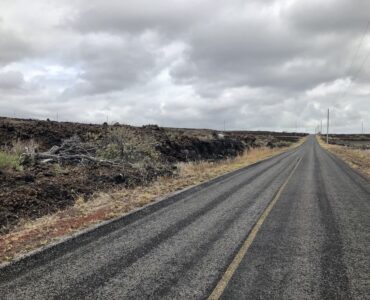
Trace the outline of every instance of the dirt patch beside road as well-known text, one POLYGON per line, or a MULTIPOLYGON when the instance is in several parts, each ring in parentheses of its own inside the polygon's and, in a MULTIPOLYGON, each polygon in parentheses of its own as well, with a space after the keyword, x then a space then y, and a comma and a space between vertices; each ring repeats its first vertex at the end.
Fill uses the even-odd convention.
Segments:
POLYGON ((0 234, 5 234, 24 219, 35 219, 45 215, 52 214, 73 205, 75 201, 81 198, 87 201, 98 191, 105 192, 121 188, 134 188, 138 186, 146 185, 160 177, 177 176, 177 164, 181 162, 215 162, 236 157, 249 149, 265 147, 272 148, 287 147, 300 137, 292 134, 274 133, 253 134, 248 132, 221 132, 212 130, 163 128, 153 125, 139 127, 117 124, 85 124, 62 122, 0 118, 0 197, 0 234))
MULTIPOLYGON (((355 169, 364 175, 370 180, 370 149, 362 147, 358 147, 348 146, 336 144, 325 144, 327 143, 321 139, 323 138, 318 137, 318 140, 321 146, 334 154, 340 158, 344 161, 351 167, 355 169)), ((349 139, 352 140, 354 139, 349 139)))
POLYGON ((109 192, 96 192, 86 201, 80 197, 70 206, 52 214, 46 215, 35 220, 23 219, 16 225, 11 232, 0 236, 0 261, 8 261, 21 254, 26 253, 33 249, 35 249, 97 223, 116 217, 155 201, 160 198, 171 193, 189 186, 201 183, 228 172, 235 170, 266 158, 283 152, 302 143, 304 139, 288 148, 271 148, 267 147, 251 149, 238 157, 214 162, 205 161, 199 162, 179 163, 174 175, 161 177, 154 181, 144 186, 137 186, 133 188, 121 188, 117 187, 109 192))

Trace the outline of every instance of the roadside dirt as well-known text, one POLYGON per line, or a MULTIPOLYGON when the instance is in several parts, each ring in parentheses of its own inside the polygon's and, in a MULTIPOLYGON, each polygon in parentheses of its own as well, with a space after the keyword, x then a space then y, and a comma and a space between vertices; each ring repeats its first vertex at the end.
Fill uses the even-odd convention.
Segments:
POLYGON ((271 149, 289 146, 298 139, 296 136, 280 133, 268 133, 230 132, 226 133, 210 130, 163 128, 153 125, 138 127, 116 124, 110 125, 82 124, 76 123, 0 118, 0 152, 14 152, 21 156, 19 169, 10 168, 0 169, 0 234, 6 234, 23 220, 33 220, 73 206, 78 198, 88 202, 93 194, 123 188, 131 189, 140 186, 146 185, 160 177, 178 176, 178 163, 207 161, 214 162, 239 156, 249 149, 267 147, 271 149))
POLYGON ((71 205, 65 208, 33 220, 29 219, 21 219, 11 232, 0 236, 0 262, 10 261, 15 257, 58 240, 63 237, 98 223, 124 214, 155 201, 164 196, 192 185, 201 183, 228 172, 235 170, 266 158, 283 152, 292 147, 296 147, 302 143, 303 139, 288 148, 274 148, 264 147, 252 149, 235 158, 214 162, 206 161, 186 163, 178 163, 175 175, 161 177, 147 184, 130 188, 117 187, 106 192, 95 192, 87 201, 80 197, 71 205))
POLYGON ((336 145, 348 147, 354 149, 358 149, 363 150, 370 149, 370 135, 368 134, 331 134, 329 140, 329 144, 334 145, 336 145))
MULTIPOLYGON (((339 143, 325 144, 327 143, 321 139, 323 138, 318 137, 318 140, 321 146, 340 158, 348 164, 352 168, 358 171, 365 176, 370 180, 370 138, 368 144, 362 145, 360 147, 351 145, 347 145, 339 143)), ((350 136, 343 140, 347 140, 353 141, 354 139, 350 136)))

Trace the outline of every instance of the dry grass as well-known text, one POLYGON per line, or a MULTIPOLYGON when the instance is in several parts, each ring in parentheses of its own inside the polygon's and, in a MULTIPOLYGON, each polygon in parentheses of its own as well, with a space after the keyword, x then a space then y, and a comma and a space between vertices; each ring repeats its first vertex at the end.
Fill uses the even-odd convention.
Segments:
POLYGON ((344 146, 337 145, 327 144, 319 137, 317 137, 318 141, 322 147, 326 149, 340 158, 344 161, 351 167, 357 170, 363 174, 370 179, 370 150, 355 149, 344 146))
POLYGON ((0 237, 0 261, 8 261, 21 254, 25 253, 68 235, 97 223, 122 215, 147 204, 155 201, 164 196, 187 187, 204 182, 213 178, 256 162, 281 153, 291 148, 299 146, 303 142, 303 138, 299 143, 295 144, 290 147, 275 149, 264 148, 252 149, 237 158, 214 163, 207 162, 180 164, 178 170, 178 175, 171 177, 163 177, 152 183, 146 186, 142 186, 131 189, 120 189, 107 193, 98 193, 86 202, 81 198, 77 200, 73 206, 54 214, 42 217, 36 220, 24 220, 10 233, 0 237))
POLYGON ((26 142, 19 141, 14 142, 11 147, 0 150, 0 170, 13 170, 20 171, 22 170, 22 166, 20 164, 20 155, 25 152, 29 152, 33 151, 33 153, 38 146, 33 140, 26 142))
POLYGON ((18 157, 23 153, 32 153, 36 151, 39 147, 39 145, 32 139, 31 139, 27 141, 16 140, 18 141, 13 142, 12 148, 10 150, 11 153, 18 156, 18 157))
POLYGON ((3 151, 0 151, 0 170, 5 170, 9 169, 16 170, 20 170, 21 168, 20 164, 19 163, 19 157, 16 155, 15 154, 3 151))

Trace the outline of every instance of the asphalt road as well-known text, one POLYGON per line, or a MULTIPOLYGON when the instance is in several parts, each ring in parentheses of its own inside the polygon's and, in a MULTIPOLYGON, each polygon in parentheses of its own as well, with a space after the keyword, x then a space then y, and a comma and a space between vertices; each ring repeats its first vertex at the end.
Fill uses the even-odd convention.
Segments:
POLYGON ((370 299, 370 184, 341 161, 324 151, 317 143, 314 137, 309 137, 306 143, 298 148, 195 188, 189 190, 133 215, 22 261, 10 267, 0 270, 0 299, 206 299, 224 276, 227 269, 250 234, 252 229, 272 200, 276 201, 235 271, 229 275, 229 282, 220 294, 222 299, 370 299))

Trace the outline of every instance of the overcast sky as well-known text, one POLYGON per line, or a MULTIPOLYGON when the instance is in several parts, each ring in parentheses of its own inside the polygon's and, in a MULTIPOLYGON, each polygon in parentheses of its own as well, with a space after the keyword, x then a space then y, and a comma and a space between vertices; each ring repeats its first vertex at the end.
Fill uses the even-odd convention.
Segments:
POLYGON ((333 132, 360 132, 363 120, 366 132, 370 133, 370 57, 370 27, 365 35, 370 16, 370 0, 284 0, 226 1, 210 0, 62 0, 0 0, 0 115, 27 118, 46 118, 62 120, 101 123, 107 120, 135 125, 156 124, 167 126, 223 129, 224 119, 227 129, 270 130, 294 130, 297 122, 300 130, 312 131, 321 119, 325 120, 327 107, 331 108, 333 132))

